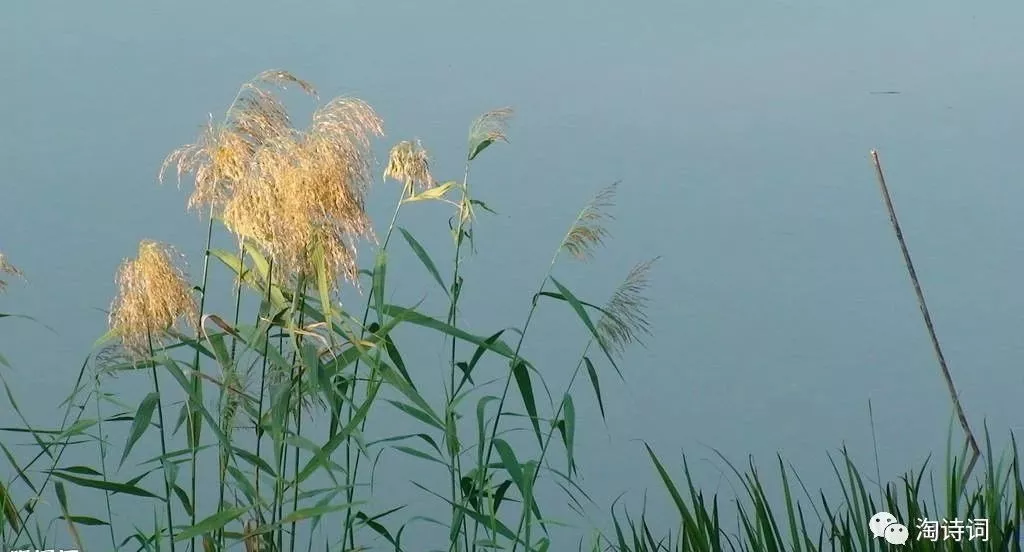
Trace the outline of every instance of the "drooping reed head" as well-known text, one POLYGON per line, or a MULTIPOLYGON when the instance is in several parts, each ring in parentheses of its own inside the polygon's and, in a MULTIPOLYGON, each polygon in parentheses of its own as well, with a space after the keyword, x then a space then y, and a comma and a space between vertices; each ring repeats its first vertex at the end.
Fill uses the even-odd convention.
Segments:
POLYGON ((193 174, 195 187, 187 205, 191 209, 206 207, 221 209, 230 197, 234 189, 246 176, 250 162, 257 149, 269 142, 292 133, 291 121, 285 107, 273 93, 261 87, 268 84, 280 87, 295 84, 309 95, 316 96, 316 92, 310 84, 284 71, 275 70, 262 73, 242 86, 235 100, 228 109, 222 122, 214 123, 212 116, 195 142, 177 149, 167 156, 159 172, 161 182, 170 166, 175 166, 179 183, 185 173, 193 174))
POLYGON ((418 141, 403 141, 394 146, 390 151, 388 164, 384 173, 384 178, 391 178, 404 184, 403 197, 411 196, 416 188, 425 189, 433 187, 434 181, 429 169, 429 157, 427 152, 418 141))
MULTIPOLYGON (((0 274, 5 274, 11 276, 19 277, 23 276, 22 272, 17 267, 10 263, 5 255, 0 251, 0 274)), ((7 285, 6 281, 0 278, 0 292, 4 291, 7 285)))
POLYGON ((175 262, 174 257, 180 257, 171 246, 144 239, 140 244, 137 257, 125 261, 119 269, 116 277, 117 295, 112 304, 109 319, 110 326, 121 339, 125 349, 138 358, 148 356, 151 343, 158 341, 162 335, 176 325, 182 318, 194 328, 197 324, 198 310, 184 272, 175 262))
POLYGON ((642 336, 650 334, 650 326, 647 314, 648 299, 644 293, 649 285, 649 273, 653 263, 659 258, 655 258, 641 263, 634 266, 603 309, 603 314, 596 327, 598 336, 604 346, 613 354, 621 355, 627 346, 633 343, 642 343, 642 336))
POLYGON ((513 116, 513 109, 509 107, 505 107, 489 111, 478 117, 472 124, 470 128, 469 139, 471 150, 471 157, 477 153, 479 144, 489 144, 498 141, 508 142, 506 133, 508 121, 513 116))
POLYGON ((370 106, 359 100, 341 98, 332 101, 316 111, 311 127, 306 132, 292 132, 265 143, 253 156, 247 178, 238 183, 224 207, 224 222, 231 231, 241 238, 250 240, 268 254, 278 275, 289 278, 313 272, 311 252, 315 247, 323 256, 324 262, 333 275, 356 281, 355 245, 358 238, 373 238, 371 222, 365 212, 365 195, 371 179, 370 171, 373 163, 370 137, 383 134, 382 123, 370 106))
POLYGON ((608 234, 606 223, 614 217, 608 212, 608 208, 612 206, 618 183, 618 181, 600 191, 580 212, 563 241, 561 248, 580 260, 585 260, 591 257, 595 248, 602 245, 608 234))

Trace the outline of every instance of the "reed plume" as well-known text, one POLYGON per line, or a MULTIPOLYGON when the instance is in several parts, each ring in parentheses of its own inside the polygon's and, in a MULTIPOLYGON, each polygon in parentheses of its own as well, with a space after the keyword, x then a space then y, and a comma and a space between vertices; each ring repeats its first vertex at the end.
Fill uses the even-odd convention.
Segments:
MULTIPOLYGON (((17 277, 22 277, 23 273, 15 266, 9 262, 5 254, 0 251, 0 274, 4 274, 17 277)), ((0 278, 0 292, 4 291, 7 285, 6 281, 0 278)))
POLYGON ((418 139, 417 141, 403 141, 395 145, 390 151, 388 164, 384 173, 384 178, 391 178, 404 184, 403 197, 411 196, 416 189, 425 189, 432 188, 435 183, 429 168, 429 156, 418 139))
POLYGON ((358 100, 342 98, 328 103, 315 112, 310 130, 281 135, 263 145, 253 156, 248 176, 236 185, 233 193, 224 204, 223 217, 226 226, 240 238, 251 240, 272 259, 279 276, 288 279, 312 272, 311 247, 319 247, 330 272, 355 283, 357 275, 355 256, 357 238, 373 238, 371 223, 365 211, 365 194, 371 179, 372 155, 369 137, 383 134, 381 121, 368 105, 358 100))
POLYGON ((316 91, 310 84, 285 71, 273 70, 262 73, 241 87, 235 99, 227 110, 223 122, 216 124, 211 116, 195 142, 178 148, 168 155, 161 167, 159 177, 162 182, 168 169, 175 167, 179 184, 184 174, 192 172, 195 186, 187 204, 191 210, 209 206, 219 211, 230 198, 234 189, 246 176, 253 156, 260 147, 293 132, 291 121, 286 108, 274 94, 260 86, 267 84, 283 87, 293 83, 310 95, 316 97, 316 91))
POLYGON ((469 157, 471 161, 478 153, 491 144, 497 141, 508 142, 506 133, 508 121, 513 116, 513 110, 509 106, 489 111, 481 115, 471 124, 469 136, 469 157))
POLYGON ((649 300, 645 293, 649 285, 649 273, 652 266, 659 258, 659 256, 634 266, 625 279, 615 291, 602 310, 603 314, 596 326, 598 339, 607 350, 620 356, 630 344, 637 343, 643 345, 642 336, 650 336, 650 324, 646 312, 649 300))
POLYGON ((174 262, 173 257, 179 256, 171 246, 148 240, 140 242, 137 258, 128 260, 121 265, 116 278, 118 293, 112 304, 109 319, 110 326, 121 338, 126 350, 138 359, 150 353, 150 339, 157 340, 183 318, 194 328, 197 324, 197 308, 184 272, 174 262))
POLYGON ((614 218, 607 209, 613 205, 614 196, 617 190, 618 181, 602 190, 581 210, 562 243, 561 250, 566 251, 579 260, 586 260, 591 257, 595 248, 603 244, 608 234, 606 226, 606 222, 614 218))

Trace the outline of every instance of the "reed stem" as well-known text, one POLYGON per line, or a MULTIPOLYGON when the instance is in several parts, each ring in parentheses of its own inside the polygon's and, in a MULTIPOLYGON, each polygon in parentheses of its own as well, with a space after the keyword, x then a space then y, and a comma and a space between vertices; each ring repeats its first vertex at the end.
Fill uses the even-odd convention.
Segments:
POLYGON ((880 162, 877 150, 871 150, 870 154, 875 170, 881 193, 890 217, 890 221, 899 244, 909 276, 914 288, 918 304, 938 362, 942 376, 946 384, 958 420, 963 430, 972 454, 963 477, 965 480, 969 478, 981 453, 973 432, 970 427, 939 342, 934 327, 923 293, 922 289, 901 230, 880 162))

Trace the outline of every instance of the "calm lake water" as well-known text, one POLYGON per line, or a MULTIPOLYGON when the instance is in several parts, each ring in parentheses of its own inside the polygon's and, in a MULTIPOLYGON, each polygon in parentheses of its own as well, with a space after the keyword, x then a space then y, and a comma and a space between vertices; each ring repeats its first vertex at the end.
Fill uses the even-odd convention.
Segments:
MULTIPOLYGON (((487 150, 474 170, 474 190, 501 215, 481 218, 478 255, 470 261, 465 317, 483 333, 521 323, 553 249, 580 207, 602 186, 621 179, 612 239, 590 265, 560 267, 559 276, 599 303, 635 263, 660 254, 651 289, 653 336, 623 362, 626 384, 607 376, 609 423, 605 431, 587 394, 581 395, 580 455, 587 486, 602 505, 626 491, 635 503, 650 486, 652 503, 665 504, 640 442, 645 439, 673 466, 686 451, 707 488, 729 492, 711 448, 742 464, 750 453, 769 467, 777 451, 793 462, 811 487, 832 485, 827 455, 845 444, 866 468, 874 465, 868 403, 873 407, 882 478, 891 479, 944 448, 951 409, 869 161, 869 149, 879 148, 904 231, 967 413, 977 428, 985 421, 999 445, 1022 426, 1024 294, 1019 151, 1024 118, 1020 100, 1024 54, 1019 41, 1021 4, 863 2, 841 6, 792 1, 747 3, 653 2, 638 6, 602 1, 549 3, 319 2, 296 8, 259 0, 242 3, 88 4, 17 3, 0 15, 0 169, 0 249, 29 276, 0 298, 0 310, 31 314, 56 330, 4 320, 0 348, 15 367, 9 378, 32 423, 52 426, 82 360, 104 328, 116 267, 144 237, 178 244, 190 257, 197 277, 205 223, 183 210, 188 191, 155 182, 161 161, 172 149, 193 139, 208 113, 221 114, 241 83, 264 69, 285 68, 314 83, 325 99, 348 93, 367 100, 383 116, 387 137, 376 144, 380 157, 397 141, 419 137, 432 154, 438 179, 460 178, 467 124, 488 108, 514 106, 509 144, 487 150)), ((564 310, 554 310, 533 329, 528 353, 555 374, 570 371, 586 340, 564 310)), ((448 245, 443 209, 410 210, 406 223, 440 256, 448 245)), ((379 228, 386 226, 398 189, 375 190, 369 206, 379 228)), ((414 303, 432 287, 428 276, 406 258, 414 282, 393 299, 414 303)), ((117 382, 141 397, 147 378, 117 382)), ((394 493, 410 493, 411 473, 389 486, 394 493)), ((15 423, 6 400, 0 401, 0 426, 15 423)))

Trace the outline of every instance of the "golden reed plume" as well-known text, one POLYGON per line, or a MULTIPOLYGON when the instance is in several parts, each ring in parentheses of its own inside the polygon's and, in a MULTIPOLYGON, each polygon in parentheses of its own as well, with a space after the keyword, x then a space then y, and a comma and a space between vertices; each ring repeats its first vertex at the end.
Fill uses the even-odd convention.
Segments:
POLYGON ((296 85, 311 96, 317 97, 314 87, 286 71, 267 71, 243 86, 221 126, 208 125, 196 142, 170 153, 161 170, 161 179, 168 168, 175 165, 179 176, 192 172, 196 185, 188 207, 208 206, 238 238, 254 244, 273 261, 275 277, 288 280, 314 272, 312 260, 314 248, 321 254, 328 271, 334 276, 357 282, 356 245, 358 238, 373 238, 371 223, 365 212, 365 199, 373 163, 371 137, 383 135, 382 121, 368 104, 355 98, 337 98, 315 110, 310 127, 304 131, 294 129, 284 104, 260 85, 296 85))
POLYGON ((429 169, 429 155, 418 140, 416 142, 408 141, 403 141, 395 145, 390 151, 388 164, 384 173, 384 178, 391 178, 404 184, 403 197, 411 196, 416 189, 426 189, 434 187, 434 180, 429 169))
POLYGON ((110 326, 121 338, 125 349, 138 359, 148 356, 152 342, 156 341, 182 318, 194 328, 197 324, 197 307, 184 271, 174 263, 174 257, 180 257, 172 247, 153 241, 145 240, 140 243, 137 258, 124 261, 118 271, 116 279, 118 291, 112 304, 109 319, 110 326))

